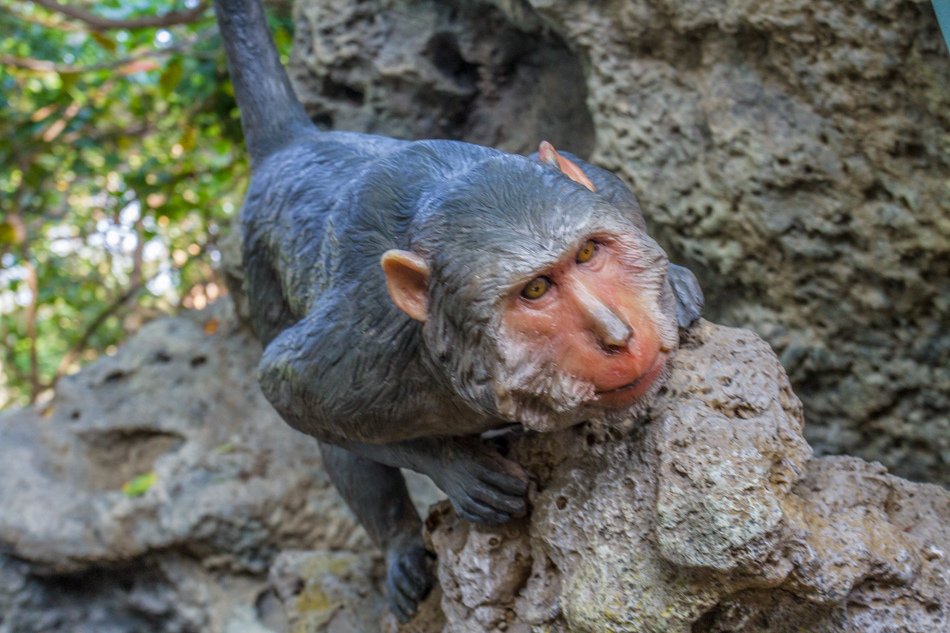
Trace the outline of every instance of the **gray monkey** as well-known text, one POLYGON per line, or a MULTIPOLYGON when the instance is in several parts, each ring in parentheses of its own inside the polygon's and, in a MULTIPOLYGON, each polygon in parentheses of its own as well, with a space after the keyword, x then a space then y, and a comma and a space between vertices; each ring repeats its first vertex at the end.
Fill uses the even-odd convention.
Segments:
POLYGON ((289 425, 318 439, 329 476, 369 534, 386 554, 389 605, 400 620, 408 621, 432 585, 418 516, 411 503, 399 468, 425 473, 444 491, 461 517, 475 522, 500 523, 525 514, 528 479, 523 469, 480 440, 480 433, 515 423, 529 430, 552 431, 586 420, 619 420, 643 411, 664 380, 679 331, 698 317, 704 299, 695 278, 689 270, 672 264, 647 233, 636 198, 617 177, 543 142, 537 154, 525 157, 467 143, 439 140, 411 142, 367 134, 320 131, 310 122, 294 94, 271 39, 259 0, 214 0, 253 173, 241 216, 246 286, 255 330, 265 346, 258 372, 263 393, 289 425))

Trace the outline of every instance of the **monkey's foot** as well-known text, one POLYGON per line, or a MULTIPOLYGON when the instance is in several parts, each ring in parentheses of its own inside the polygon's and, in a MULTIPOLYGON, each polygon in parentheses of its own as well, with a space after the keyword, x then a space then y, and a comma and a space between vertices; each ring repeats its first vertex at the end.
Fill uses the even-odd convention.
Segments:
POLYGON ((526 513, 527 507, 525 498, 528 488, 528 477, 524 470, 516 463, 485 447, 478 442, 469 443, 457 441, 444 447, 444 455, 437 469, 426 473, 448 497, 458 515, 465 519, 476 523, 501 524, 526 513))
POLYGON ((407 623, 416 612, 419 604, 428 594, 432 587, 434 578, 427 561, 432 557, 425 549, 419 534, 413 534, 408 543, 395 543, 390 546, 386 554, 386 588, 390 609, 401 623, 407 623))

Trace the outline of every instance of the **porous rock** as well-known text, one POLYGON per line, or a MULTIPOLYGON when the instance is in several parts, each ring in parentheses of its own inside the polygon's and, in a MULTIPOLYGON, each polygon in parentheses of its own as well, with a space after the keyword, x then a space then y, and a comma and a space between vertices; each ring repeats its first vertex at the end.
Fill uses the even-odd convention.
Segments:
MULTIPOLYGON (((500 528, 476 527, 458 520, 447 504, 436 505, 427 520, 440 583, 411 624, 400 628, 384 606, 379 555, 330 487, 314 441, 289 429, 262 399, 253 376, 260 347, 238 324, 229 301, 208 309, 154 322, 110 356, 63 381, 50 409, 8 412, 0 421, 0 633, 84 632, 340 633, 347 630, 422 633, 469 631, 794 631, 800 623, 811 631, 936 631, 948 625, 950 494, 935 486, 906 482, 854 457, 812 459, 802 432, 802 411, 773 352, 752 332, 700 323, 691 330, 674 359, 672 375, 649 416, 618 429, 586 425, 564 432, 492 439, 532 472, 531 516, 500 528)), ((437 496, 417 477, 409 484, 422 510, 437 496)))
POLYGON ((543 137, 619 174, 637 192, 653 232, 674 259, 695 269, 706 291, 708 319, 754 329, 778 351, 810 418, 806 434, 819 453, 847 453, 881 461, 899 475, 950 484, 950 225, 950 61, 929 2, 922 0, 849 0, 730 2, 523 0, 466 1, 450 0, 298 0, 292 78, 309 112, 320 125, 413 138, 449 137, 530 153, 543 137))
POLYGON ((777 359, 766 343, 751 332, 702 323, 693 327, 673 362, 673 373, 650 415, 629 431, 584 426, 559 433, 508 438, 508 451, 532 473, 531 516, 502 527, 475 526, 458 519, 445 502, 428 517, 428 538, 438 555, 445 633, 489 631, 669 632, 931 632, 950 628, 950 494, 937 486, 912 483, 887 474, 883 467, 850 457, 813 458, 802 436, 802 410, 777 359))
POLYGON ((359 553, 371 565, 375 552, 333 489, 322 467, 316 442, 286 426, 262 397, 254 377, 260 345, 238 326, 229 301, 221 301, 205 312, 192 312, 148 324, 112 357, 105 357, 59 383, 55 399, 45 411, 19 410, 0 417, 0 632, 125 633, 285 631, 287 622, 267 578, 276 554, 285 549, 327 548, 359 553))

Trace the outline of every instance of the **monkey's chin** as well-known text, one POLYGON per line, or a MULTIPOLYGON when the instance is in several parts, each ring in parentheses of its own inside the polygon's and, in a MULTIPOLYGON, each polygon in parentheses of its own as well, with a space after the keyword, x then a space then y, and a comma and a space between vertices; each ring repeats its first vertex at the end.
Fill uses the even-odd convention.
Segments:
POLYGON ((659 353, 650 368, 634 380, 629 383, 616 388, 595 392, 594 404, 609 408, 621 408, 629 406, 647 394, 656 381, 663 375, 669 355, 665 353, 659 353))

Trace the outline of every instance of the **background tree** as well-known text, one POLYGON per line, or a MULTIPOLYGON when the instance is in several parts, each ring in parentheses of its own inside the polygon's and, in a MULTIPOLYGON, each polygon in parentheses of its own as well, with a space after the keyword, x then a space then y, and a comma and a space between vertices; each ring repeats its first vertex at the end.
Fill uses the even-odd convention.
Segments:
MULTIPOLYGON (((61 377, 101 353, 112 351, 124 336, 158 314, 205 305, 225 291, 214 264, 221 258, 216 244, 222 229, 239 207, 247 173, 238 118, 209 2, 194 0, 112 0, 84 3, 37 0, 14 3, 0 12, 0 170, 0 332, 3 350, 0 371, 0 407, 41 400, 61 377)), ((290 49, 291 22, 285 5, 271 21, 282 55, 290 49)))

